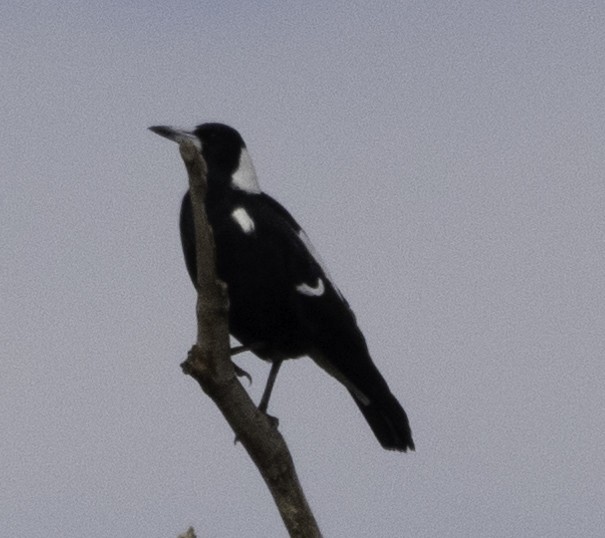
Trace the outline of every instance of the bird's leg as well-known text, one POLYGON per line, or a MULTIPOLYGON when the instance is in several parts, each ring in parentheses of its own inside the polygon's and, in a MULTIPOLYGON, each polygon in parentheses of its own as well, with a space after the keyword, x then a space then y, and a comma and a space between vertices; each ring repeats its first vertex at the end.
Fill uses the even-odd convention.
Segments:
MULTIPOLYGON (((277 418, 267 414, 267 409, 272 390, 281 365, 283 361, 281 360, 272 361, 272 364, 265 388, 258 408, 268 419, 273 426, 277 428, 279 421, 277 418)), ((234 444, 238 444, 239 438, 236 436, 234 440, 234 444)), ((234 368, 236 369, 236 373, 239 368, 234 363, 234 368)))
POLYGON ((278 373, 283 360, 276 360, 272 362, 272 363, 271 369, 267 381, 258 409, 262 412, 266 414, 272 390, 278 373))
POLYGON ((230 355, 232 356, 248 351, 255 353, 260 350, 262 350, 265 346, 261 343, 257 342, 249 345, 243 345, 235 346, 230 349, 230 355))
POLYGON ((230 353, 231 357, 232 357, 238 354, 251 350, 252 348, 251 346, 239 345, 240 346, 235 346, 230 349, 230 353))

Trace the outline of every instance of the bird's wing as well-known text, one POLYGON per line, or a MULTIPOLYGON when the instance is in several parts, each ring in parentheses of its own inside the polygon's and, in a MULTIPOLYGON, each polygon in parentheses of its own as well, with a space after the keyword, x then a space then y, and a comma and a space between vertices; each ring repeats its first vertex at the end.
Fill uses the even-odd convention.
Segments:
POLYGON ((268 229, 268 234, 281 239, 276 247, 284 249, 283 253, 285 264, 284 269, 294 286, 292 291, 304 297, 317 298, 336 294, 347 307, 348 305, 332 279, 326 266, 305 232, 285 208, 271 197, 263 194, 257 210, 259 219, 268 229))
MULTIPOLYGON (((312 337, 312 353, 317 354, 313 358, 338 378, 342 378, 337 372, 348 373, 358 365, 360 378, 371 373, 365 369, 373 369, 364 338, 357 325, 356 318, 348 303, 332 280, 324 264, 305 233, 292 216, 277 202, 266 195, 258 215, 260 220, 272 229, 266 232, 279 239, 274 247, 283 250, 282 255, 284 263, 283 269, 287 274, 289 298, 297 312, 301 323, 312 337), (262 214, 269 211, 272 215, 262 214)), ((352 376, 358 378, 357 372, 352 376)))

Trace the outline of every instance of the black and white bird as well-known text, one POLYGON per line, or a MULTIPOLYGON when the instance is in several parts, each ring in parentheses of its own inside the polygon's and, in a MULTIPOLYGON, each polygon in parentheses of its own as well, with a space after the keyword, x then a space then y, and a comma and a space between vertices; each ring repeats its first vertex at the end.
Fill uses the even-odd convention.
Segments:
MULTIPOLYGON (((271 390, 281 363, 286 359, 308 356, 346 387, 380 443, 386 449, 405 451, 415 449, 407 416, 371 359, 364 337, 358 327, 355 316, 304 232, 288 211, 272 198, 261 191, 252 161, 242 138, 236 130, 224 124, 205 123, 190 131, 164 126, 150 127, 153 132, 176 142, 189 140, 199 149, 208 167, 206 209, 216 246, 218 276, 228 285, 230 333, 244 346, 261 358, 273 362, 269 378, 259 409, 266 411, 271 390)), ((180 219, 181 240, 188 272, 195 285, 197 281, 195 242, 191 199, 188 191, 183 198, 180 219)))

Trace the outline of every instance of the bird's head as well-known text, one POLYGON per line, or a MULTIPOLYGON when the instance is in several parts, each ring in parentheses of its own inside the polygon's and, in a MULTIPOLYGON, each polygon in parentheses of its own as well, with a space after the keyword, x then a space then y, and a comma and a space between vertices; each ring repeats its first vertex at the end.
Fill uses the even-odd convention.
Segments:
POLYGON ((187 140, 191 141, 198 149, 204 158, 208 168, 209 181, 229 181, 229 187, 253 193, 260 192, 255 170, 244 141, 238 131, 229 126, 218 123, 205 123, 198 126, 192 131, 166 126, 155 126, 148 128, 153 132, 178 143, 187 140))

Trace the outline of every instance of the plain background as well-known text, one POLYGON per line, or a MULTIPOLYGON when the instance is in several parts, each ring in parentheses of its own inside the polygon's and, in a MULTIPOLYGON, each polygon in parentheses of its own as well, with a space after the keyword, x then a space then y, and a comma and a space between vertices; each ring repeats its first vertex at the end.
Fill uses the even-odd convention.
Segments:
MULTIPOLYGON (((408 455, 382 451, 345 390, 307 359, 289 363, 281 370, 271 407, 291 448, 303 486, 326 537, 597 537, 605 526, 604 264, 605 260, 605 5, 601 2, 201 2, 36 2, 7 0, 0 6, 0 250, 1 254, 0 469, 0 536, 174 537, 192 523, 201 537, 284 536, 283 526, 260 477, 213 405, 178 367, 195 338, 195 295, 182 261, 176 221, 187 178, 176 146, 146 130, 150 124, 189 126, 212 120, 234 125, 247 142, 263 188, 290 209, 309 234, 356 313, 375 360, 410 416, 418 452, 408 455)), ((238 360, 255 377, 250 392, 258 400, 269 366, 248 355, 238 360)))

